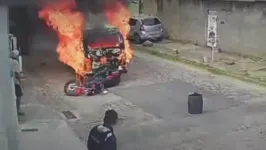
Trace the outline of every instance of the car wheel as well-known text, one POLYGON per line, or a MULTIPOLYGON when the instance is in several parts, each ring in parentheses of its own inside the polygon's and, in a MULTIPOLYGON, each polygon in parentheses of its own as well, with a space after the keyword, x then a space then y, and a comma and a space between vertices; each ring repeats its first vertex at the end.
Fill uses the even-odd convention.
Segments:
POLYGON ((134 35, 134 40, 136 44, 141 44, 142 42, 142 41, 139 35, 137 34, 134 35))
POLYGON ((161 42, 163 39, 163 37, 160 37, 156 39, 158 40, 156 41, 161 42))

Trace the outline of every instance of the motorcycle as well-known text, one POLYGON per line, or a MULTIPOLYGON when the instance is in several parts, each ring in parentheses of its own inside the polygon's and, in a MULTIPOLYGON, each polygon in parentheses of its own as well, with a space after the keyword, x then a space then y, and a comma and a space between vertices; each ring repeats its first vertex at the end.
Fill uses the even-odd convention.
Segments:
POLYGON ((102 93, 105 89, 119 85, 121 80, 121 74, 126 72, 123 70, 111 69, 108 67, 106 67, 106 68, 99 71, 93 75, 89 74, 85 76, 84 80, 81 83, 81 81, 77 79, 75 80, 71 80, 66 83, 64 87, 64 91, 67 96, 80 96, 82 95, 91 96, 102 93))
POLYGON ((101 48, 103 49, 92 50, 92 49, 85 52, 85 56, 89 59, 92 60, 92 71, 86 75, 84 76, 82 82, 80 79, 72 80, 68 81, 65 85, 64 87, 64 91, 67 96, 77 96, 84 95, 91 96, 102 93, 106 87, 107 88, 113 87, 119 85, 122 72, 123 73, 127 73, 127 69, 125 63, 121 62, 118 58, 121 53, 122 53, 121 49, 117 48, 101 48), (107 62, 106 64, 102 64, 101 62, 101 58, 102 58, 105 57, 107 62))

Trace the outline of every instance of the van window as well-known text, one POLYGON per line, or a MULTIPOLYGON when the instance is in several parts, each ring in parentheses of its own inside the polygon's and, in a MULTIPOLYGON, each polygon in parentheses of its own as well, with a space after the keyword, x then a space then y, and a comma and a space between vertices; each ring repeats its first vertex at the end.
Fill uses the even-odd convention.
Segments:
POLYGON ((96 29, 86 30, 84 33, 84 38, 83 43, 85 47, 85 49, 88 45, 93 48, 99 48, 116 47, 117 43, 119 43, 123 42, 123 37, 120 32, 115 32, 115 30, 113 31, 109 29, 111 28, 94 28, 96 29))
POLYGON ((137 22, 137 20, 135 19, 130 19, 129 23, 131 27, 132 26, 135 26, 137 22))
POLYGON ((147 19, 143 19, 142 22, 143 25, 148 26, 157 25, 162 23, 158 20, 160 19, 154 18, 145 18, 147 19))

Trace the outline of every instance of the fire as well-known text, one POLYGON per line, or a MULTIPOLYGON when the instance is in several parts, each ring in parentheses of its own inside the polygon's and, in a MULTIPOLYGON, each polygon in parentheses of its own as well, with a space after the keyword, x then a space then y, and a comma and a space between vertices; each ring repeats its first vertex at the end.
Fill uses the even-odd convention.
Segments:
POLYGON ((39 13, 40 18, 45 20, 47 25, 53 28, 57 33, 58 39, 59 37, 59 42, 57 47, 57 51, 59 55, 59 60, 73 68, 78 74, 83 75, 91 70, 91 64, 89 60, 85 60, 85 56, 83 51, 83 47, 82 40, 83 36, 84 16, 79 12, 73 10, 77 7, 76 6, 75 0, 65 0, 54 4, 50 6, 50 5, 42 9, 39 13))
POLYGON ((88 44, 90 48, 95 48, 93 49, 102 48, 106 48, 116 46, 120 43, 117 42, 117 40, 118 42, 117 37, 115 38, 109 38, 101 39, 97 39, 97 42, 92 43, 88 44))
POLYGON ((130 27, 129 23, 130 17, 130 13, 127 7, 122 3, 118 1, 115 3, 107 3, 105 9, 105 14, 107 18, 108 23, 118 28, 122 34, 124 38, 125 42, 125 58, 127 63, 129 63, 133 56, 133 51, 130 46, 129 42, 127 39, 127 37, 130 31, 130 27))
MULTIPOLYGON (((85 21, 84 17, 82 13, 74 10, 76 6, 75 0, 62 0, 62 1, 55 3, 44 8, 39 12, 39 18, 45 20, 47 25, 53 28, 56 32, 59 39, 59 42, 57 47, 57 51, 59 55, 59 60, 65 64, 69 65, 71 67, 75 70, 77 74, 82 76, 92 70, 92 61, 86 58, 84 54, 83 43, 83 32, 85 21)), ((125 5, 120 2, 114 3, 108 3, 105 8, 105 12, 108 23, 118 28, 122 34, 124 38, 125 44, 125 54, 119 58, 123 59, 127 63, 129 63, 133 56, 133 52, 127 39, 127 37, 130 31, 130 25, 128 24, 130 17, 129 11, 125 5)), ((92 45, 93 47, 114 45, 112 40, 107 43, 98 42, 94 45, 92 45)), ((104 57, 101 61, 102 63, 106 63, 106 59, 104 57)))

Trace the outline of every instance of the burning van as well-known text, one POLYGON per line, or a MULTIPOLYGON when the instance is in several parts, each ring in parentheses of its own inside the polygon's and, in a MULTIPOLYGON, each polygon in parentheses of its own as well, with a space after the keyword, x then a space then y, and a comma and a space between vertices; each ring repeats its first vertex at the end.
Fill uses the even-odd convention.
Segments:
POLYGON ((39 11, 39 18, 44 20, 46 24, 56 32, 58 39, 58 44, 56 49, 59 61, 65 64, 73 69, 77 75, 76 80, 70 81, 65 84, 64 89, 65 93, 70 96, 85 95, 92 95, 100 92, 105 87, 119 85, 121 73, 127 73, 127 64, 129 64, 133 57, 133 51, 127 38, 130 31, 130 26, 128 23, 130 19, 130 13, 126 5, 120 1, 113 2, 107 1, 103 6, 103 14, 107 23, 113 26, 107 25, 95 27, 84 28, 85 22, 94 22, 91 20, 87 20, 82 12, 78 11, 75 0, 65 0, 63 1, 58 1, 54 3, 50 3, 39 11))
POLYGON ((90 60, 91 71, 90 74, 94 74, 103 69, 103 68, 108 66, 110 68, 121 70, 121 71, 126 72, 126 66, 125 68, 126 63, 122 58, 125 52, 125 45, 123 37, 119 30, 115 27, 110 25, 104 25, 104 27, 92 28, 88 28, 84 31, 83 40, 83 45, 85 57, 90 60))
POLYGON ((104 88, 118 85, 120 82, 120 78, 122 73, 127 73, 126 65, 127 65, 123 58, 125 54, 125 45, 123 36, 117 28, 110 25, 105 25, 104 27, 92 28, 86 28, 84 32, 83 39, 83 46, 85 58, 86 62, 84 67, 89 67, 91 68, 86 70, 92 70, 85 75, 85 79, 83 75, 83 80, 72 80, 66 83, 64 90, 66 94, 70 96, 85 95, 93 95, 102 92, 104 88))

